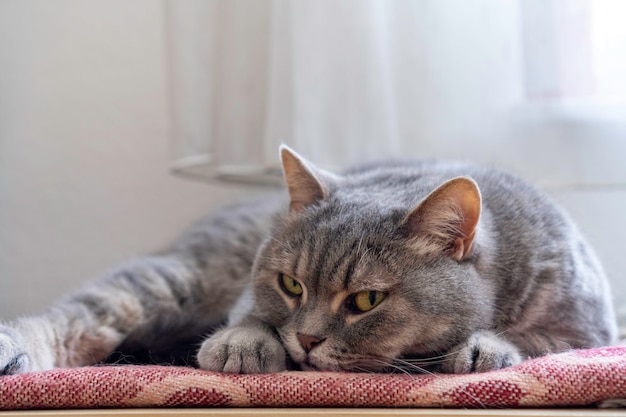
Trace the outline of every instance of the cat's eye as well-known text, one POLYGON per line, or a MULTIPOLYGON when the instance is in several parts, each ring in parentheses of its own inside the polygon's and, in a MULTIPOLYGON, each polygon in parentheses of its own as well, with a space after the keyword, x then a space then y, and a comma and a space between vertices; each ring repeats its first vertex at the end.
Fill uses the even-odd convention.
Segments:
POLYGON ((361 313, 366 312, 371 310, 380 304, 386 296, 386 293, 379 291, 362 291, 351 296, 348 300, 349 306, 354 312, 361 313))
POLYGON ((289 276, 284 274, 280 274, 279 279, 280 284, 283 289, 288 295, 295 296, 299 296, 303 293, 303 289, 301 284, 293 278, 289 276))

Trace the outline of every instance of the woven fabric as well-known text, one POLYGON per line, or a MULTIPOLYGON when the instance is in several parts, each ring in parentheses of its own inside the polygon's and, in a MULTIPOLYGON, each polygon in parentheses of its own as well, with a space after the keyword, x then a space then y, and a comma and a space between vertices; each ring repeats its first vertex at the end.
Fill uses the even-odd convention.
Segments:
POLYGON ((360 407, 521 407, 582 406, 613 398, 626 398, 626 347, 607 347, 595 349, 574 351, 537 358, 507 369, 479 374, 457 375, 439 375, 369 374, 322 372, 289 372, 261 375, 238 375, 214 373, 191 368, 158 366, 110 366, 63 369, 0 377, 0 409, 32 409, 122 407, 225 406, 255 407, 260 406, 283 407, 289 406, 360 407))

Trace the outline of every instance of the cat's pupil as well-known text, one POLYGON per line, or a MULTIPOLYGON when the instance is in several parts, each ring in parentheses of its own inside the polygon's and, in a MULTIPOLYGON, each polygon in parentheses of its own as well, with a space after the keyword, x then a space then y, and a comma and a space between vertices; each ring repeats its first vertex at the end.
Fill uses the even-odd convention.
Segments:
POLYGON ((377 293, 374 291, 370 291, 368 295, 369 295, 369 301, 370 305, 374 305, 376 301, 377 297, 377 293))

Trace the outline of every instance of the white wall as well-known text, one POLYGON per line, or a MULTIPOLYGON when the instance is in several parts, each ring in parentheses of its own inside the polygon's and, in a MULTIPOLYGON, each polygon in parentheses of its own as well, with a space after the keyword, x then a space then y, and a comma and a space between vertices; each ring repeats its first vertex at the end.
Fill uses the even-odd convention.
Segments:
POLYGON ((236 193, 218 187, 176 178, 167 173, 171 157, 170 126, 166 88, 163 2, 112 0, 101 1, 59 0, 53 2, 30 0, 2 0, 0 4, 0 318, 7 319, 15 315, 38 310, 70 289, 127 258, 156 249, 168 242, 186 225, 212 207, 234 198, 236 193))

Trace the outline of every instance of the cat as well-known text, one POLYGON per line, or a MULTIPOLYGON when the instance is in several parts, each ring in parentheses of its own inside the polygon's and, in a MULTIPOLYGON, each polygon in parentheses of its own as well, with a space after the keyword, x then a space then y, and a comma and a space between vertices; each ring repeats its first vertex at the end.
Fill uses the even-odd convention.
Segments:
POLYGON ((201 220, 166 250, 122 265, 56 303, 42 314, 25 317, 0 325, 0 372, 5 374, 98 364, 117 352, 148 352, 147 361, 175 361, 175 353, 193 349, 194 358, 186 361, 207 370, 234 373, 269 373, 288 369, 333 371, 470 373, 494 370, 514 365, 525 359, 554 352, 613 344, 616 338, 616 325, 606 278, 595 255, 567 215, 544 194, 511 174, 465 164, 425 161, 371 164, 338 175, 320 169, 284 145, 280 151, 287 193, 230 207, 201 220))

